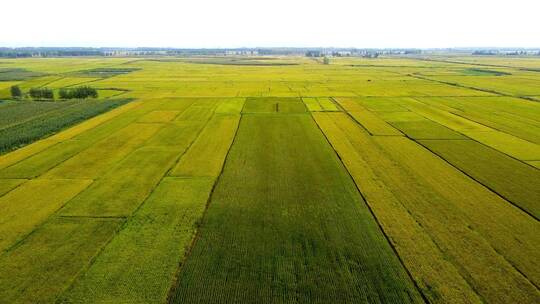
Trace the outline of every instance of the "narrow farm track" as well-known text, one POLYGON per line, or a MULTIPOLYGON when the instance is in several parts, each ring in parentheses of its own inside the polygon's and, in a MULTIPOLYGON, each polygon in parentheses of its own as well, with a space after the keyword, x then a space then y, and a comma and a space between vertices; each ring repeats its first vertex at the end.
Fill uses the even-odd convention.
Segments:
MULTIPOLYGON (((69 87, 83 83, 94 86, 106 94, 109 88, 123 89, 122 99, 109 98, 116 106, 114 110, 100 100, 83 103, 87 112, 103 113, 92 118, 72 112, 78 106, 8 101, 0 106, 0 131, 23 137, 25 146, 0 156, 0 303, 36 303, 540 303, 540 187, 540 104, 526 98, 538 95, 539 74, 507 62, 468 63, 397 58, 334 58, 328 66, 306 58, 287 57, 234 62, 226 58, 188 60, 114 58, 98 59, 11 59, 12 65, 45 75, 19 83, 23 91, 36 86, 69 87), (57 123, 69 115, 75 117, 76 125, 57 123), (103 70, 114 74, 103 77, 84 74, 103 70), (29 137, 28 130, 44 132, 29 137)), ((9 86, 0 86, 0 99, 7 97, 9 86)))

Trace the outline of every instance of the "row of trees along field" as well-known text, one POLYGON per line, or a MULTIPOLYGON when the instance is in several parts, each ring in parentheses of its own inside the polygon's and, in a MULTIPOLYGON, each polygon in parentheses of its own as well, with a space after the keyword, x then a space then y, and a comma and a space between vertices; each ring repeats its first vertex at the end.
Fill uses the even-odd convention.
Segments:
MULTIPOLYGON (((98 93, 96 89, 88 86, 82 86, 84 87, 68 88, 63 88, 59 90, 58 94, 60 99, 77 99, 96 98, 98 97, 98 93)), ((31 88, 28 93, 31 98, 37 100, 54 100, 54 93, 52 89, 46 88, 31 88)), ((11 87, 11 96, 15 99, 20 99, 24 97, 23 91, 19 88, 21 87, 15 85, 11 87)))

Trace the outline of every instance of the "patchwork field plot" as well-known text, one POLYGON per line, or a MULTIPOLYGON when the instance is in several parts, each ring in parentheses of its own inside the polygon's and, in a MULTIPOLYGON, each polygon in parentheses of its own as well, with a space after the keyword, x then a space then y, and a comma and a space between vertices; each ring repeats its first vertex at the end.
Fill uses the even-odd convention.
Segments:
POLYGON ((92 58, 4 59, 0 74, 0 250, 0 303, 499 303, 540 303, 540 103, 534 100, 540 95, 540 59, 489 57, 332 58, 330 64, 304 57, 226 57, 92 58), (43 102, 9 99, 9 88, 16 84, 24 90, 34 87, 67 88, 88 83, 100 91, 101 100, 43 102))
POLYGON ((124 104, 130 100, 108 100, 104 101, 64 102, 12 102, 8 104, 0 104, 0 153, 4 153, 27 144, 65 128, 112 109, 124 104))
POLYGON ((142 206, 100 255, 88 270, 63 297, 64 302, 78 302, 101 303, 105 302, 136 303, 147 302, 152 303, 165 302, 179 263, 189 247, 193 234, 202 215, 213 184, 212 180, 204 178, 194 179, 172 178, 167 177, 162 181, 142 206))
POLYGON ((185 265, 179 275, 178 284, 173 297, 174 303, 199 302, 250 302, 254 297, 264 301, 294 301, 318 303, 363 301, 372 302, 421 302, 421 298, 384 237, 349 176, 308 115, 267 114, 263 115, 244 115, 236 139, 215 190, 198 239, 185 265))

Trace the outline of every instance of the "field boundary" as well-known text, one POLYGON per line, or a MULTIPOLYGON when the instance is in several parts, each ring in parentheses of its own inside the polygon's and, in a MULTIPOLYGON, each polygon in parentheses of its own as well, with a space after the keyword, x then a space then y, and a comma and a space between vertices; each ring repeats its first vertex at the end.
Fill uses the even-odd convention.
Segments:
MULTIPOLYGON (((417 281, 415 280, 410 271, 405 265, 401 257, 398 253, 395 247, 387 234, 384 230, 379 220, 372 209, 368 201, 355 181, 352 175, 349 171, 347 167, 344 163, 341 157, 329 140, 324 132, 319 125, 315 120, 311 114, 310 117, 313 122, 317 127, 317 128, 324 138, 326 142, 332 149, 337 158, 338 158, 341 165, 355 186, 356 189, 364 202, 372 217, 376 223, 380 231, 391 248, 394 255, 396 256, 404 270, 405 270, 408 277, 414 285, 415 288, 425 303, 430 303, 430 302, 419 286, 417 281)), ((359 125, 359 123, 354 119, 355 124, 359 125)), ((362 128, 364 127, 360 125, 362 128)))
POLYGON ((240 111, 240 116, 239 121, 234 134, 233 139, 227 152, 222 165, 219 175, 215 179, 210 192, 202 215, 199 220, 200 226, 199 224, 186 251, 183 258, 180 262, 178 266, 177 270, 174 274, 173 280, 169 289, 167 296, 167 303, 171 303, 177 289, 179 276, 182 271, 186 261, 188 260, 191 255, 193 249, 196 245, 197 241, 200 237, 200 229, 205 220, 207 212, 210 206, 214 193, 214 191, 221 177, 228 160, 230 151, 235 143, 236 142, 237 134, 241 124, 243 116, 242 112, 244 108, 245 104, 244 102, 240 111))

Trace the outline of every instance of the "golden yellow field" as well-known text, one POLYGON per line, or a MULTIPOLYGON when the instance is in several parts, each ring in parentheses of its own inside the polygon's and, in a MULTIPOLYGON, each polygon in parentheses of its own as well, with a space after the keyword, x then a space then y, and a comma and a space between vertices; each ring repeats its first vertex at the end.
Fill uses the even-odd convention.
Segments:
POLYGON ((469 56, 330 58, 330 65, 304 57, 170 57, 1 59, 1 65, 37 73, 29 79, 0 81, 0 258, 0 303, 540 303, 540 59, 469 56), (77 102, 10 100, 10 87, 17 84, 25 93, 32 88, 52 88, 56 97, 60 89, 87 85, 97 89, 100 98, 77 102))

